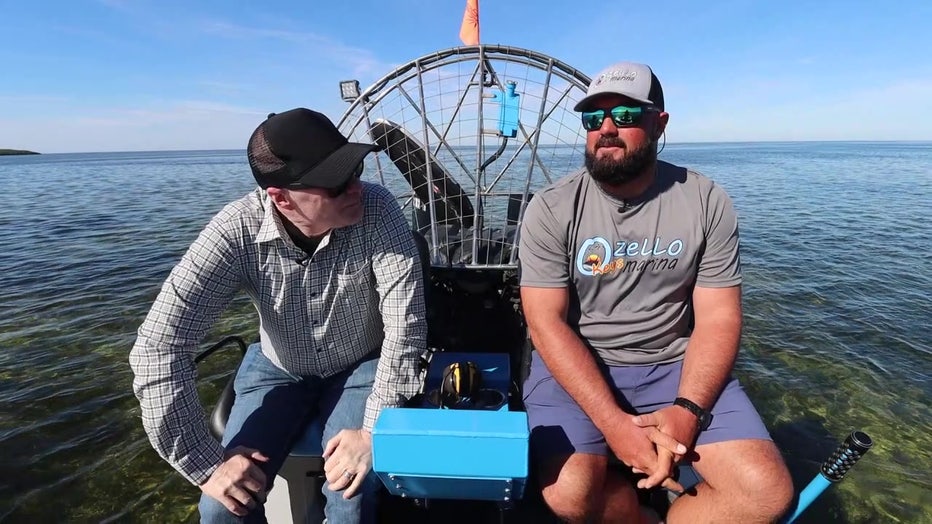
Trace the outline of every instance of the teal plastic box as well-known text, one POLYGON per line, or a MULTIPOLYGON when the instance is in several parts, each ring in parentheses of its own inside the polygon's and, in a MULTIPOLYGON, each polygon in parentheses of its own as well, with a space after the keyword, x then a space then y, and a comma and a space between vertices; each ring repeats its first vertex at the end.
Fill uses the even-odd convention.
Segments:
POLYGON ((528 424, 525 412, 490 410, 462 410, 407 408, 387 408, 382 411, 373 430, 373 469, 392 495, 416 498, 485 500, 508 502, 522 497, 528 473, 528 424))

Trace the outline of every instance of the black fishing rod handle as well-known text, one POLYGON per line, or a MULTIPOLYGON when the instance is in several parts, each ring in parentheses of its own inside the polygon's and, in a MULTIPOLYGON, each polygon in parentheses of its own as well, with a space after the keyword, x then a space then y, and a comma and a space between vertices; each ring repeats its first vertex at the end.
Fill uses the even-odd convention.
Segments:
POLYGON ((854 464, 870 449, 873 443, 869 435, 861 431, 853 431, 845 440, 822 465, 821 470, 824 477, 832 482, 837 482, 841 481, 854 464))

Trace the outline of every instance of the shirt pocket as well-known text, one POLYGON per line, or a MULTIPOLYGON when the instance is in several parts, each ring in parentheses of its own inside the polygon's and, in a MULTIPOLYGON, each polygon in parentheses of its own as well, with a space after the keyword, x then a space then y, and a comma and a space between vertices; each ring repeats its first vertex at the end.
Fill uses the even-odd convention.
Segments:
POLYGON ((351 287, 355 284, 364 283, 369 283, 371 280, 371 262, 368 258, 356 257, 351 257, 338 266, 336 277, 337 283, 342 287, 351 287))
POLYGON ((337 340, 354 345, 358 345, 360 337, 364 337, 369 331, 372 324, 372 316, 377 314, 378 296, 375 286, 375 281, 370 263, 359 264, 348 264, 342 268, 347 271, 336 274, 335 282, 336 289, 330 306, 329 315, 331 326, 338 333, 337 340))
POLYGON ((346 309, 354 310, 371 304, 371 296, 376 294, 374 277, 370 260, 361 258, 357 259, 349 258, 342 264, 336 274, 335 281, 336 289, 334 295, 334 314, 339 315, 344 314, 346 309))

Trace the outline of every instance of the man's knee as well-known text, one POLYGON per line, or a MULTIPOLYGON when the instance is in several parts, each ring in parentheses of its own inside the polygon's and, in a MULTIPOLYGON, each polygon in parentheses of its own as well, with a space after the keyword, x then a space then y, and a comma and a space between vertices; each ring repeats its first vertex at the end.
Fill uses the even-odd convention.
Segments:
POLYGON ((202 493, 198 506, 201 524, 237 524, 247 522, 247 520, 239 517, 232 513, 219 501, 208 495, 202 493))
POLYGON ((343 491, 330 491, 328 482, 324 484, 322 491, 325 498, 325 514, 329 522, 357 522, 361 524, 372 523, 376 521, 377 505, 381 487, 381 482, 375 474, 371 471, 359 487, 355 496, 345 500, 343 491))
POLYGON ((754 513, 755 520, 774 521, 787 512, 794 498, 794 488, 791 476, 778 450, 774 447, 765 452, 749 458, 741 467, 733 468, 727 480, 712 487, 727 495, 726 500, 733 501, 736 507, 754 513))
POLYGON ((754 465, 746 470, 739 486, 744 486, 747 491, 750 507, 758 508, 759 516, 765 521, 775 521, 785 514, 789 509, 794 497, 794 488, 791 476, 782 460, 776 460, 754 465))
POLYGON ((554 458, 543 463, 539 469, 539 479, 543 500, 553 513, 561 519, 568 522, 587 522, 600 517, 604 506, 604 496, 603 489, 606 472, 606 460, 603 456, 575 454, 568 457, 554 458))
POLYGON ((593 500, 590 493, 583 492, 574 486, 555 484, 543 489, 542 496, 548 508, 563 521, 572 523, 579 522, 590 522, 597 518, 601 512, 593 500))

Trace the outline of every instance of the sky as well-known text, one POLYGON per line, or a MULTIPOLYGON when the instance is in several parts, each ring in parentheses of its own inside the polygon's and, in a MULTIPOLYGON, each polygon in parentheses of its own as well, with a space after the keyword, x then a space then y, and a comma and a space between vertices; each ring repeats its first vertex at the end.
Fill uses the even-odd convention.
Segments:
MULTIPOLYGON (((45 153, 154 150, 244 149, 250 133, 268 113, 301 106, 319 110, 337 121, 348 105, 339 98, 338 81, 354 78, 367 87, 397 66, 437 50, 458 46, 465 0, 274 0, 250 2, 235 0, 0 0, 0 148, 26 149, 45 153)), ((932 140, 932 3, 926 0, 848 1, 787 0, 653 1, 480 0, 481 43, 513 45, 548 54, 593 76, 605 66, 624 59, 649 64, 663 83, 669 120, 668 142, 839 140, 932 140)))

